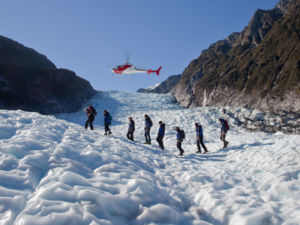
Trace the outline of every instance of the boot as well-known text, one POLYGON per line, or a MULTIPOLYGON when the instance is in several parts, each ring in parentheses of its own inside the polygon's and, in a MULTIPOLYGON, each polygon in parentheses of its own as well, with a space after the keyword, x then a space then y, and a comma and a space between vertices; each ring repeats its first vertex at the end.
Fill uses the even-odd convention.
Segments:
POLYGON ((201 150, 197 150, 199 151, 196 151, 196 153, 201 153, 201 150))
POLYGON ((225 146, 224 144, 225 148, 228 146, 229 142, 227 141, 225 141, 225 146))

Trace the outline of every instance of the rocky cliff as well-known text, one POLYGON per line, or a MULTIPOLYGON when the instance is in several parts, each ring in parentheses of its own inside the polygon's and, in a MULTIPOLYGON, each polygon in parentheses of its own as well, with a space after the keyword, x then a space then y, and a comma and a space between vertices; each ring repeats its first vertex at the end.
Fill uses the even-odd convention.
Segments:
POLYGON ((137 92, 144 93, 156 93, 163 94, 168 93, 176 86, 180 79, 181 75, 172 75, 163 82, 154 88, 150 88, 142 89, 137 90, 137 92))
POLYGON ((219 41, 213 44, 207 49, 203 51, 199 57, 190 63, 183 73, 179 82, 172 91, 175 95, 176 99, 184 106, 188 107, 203 106, 236 106, 275 112, 277 111, 300 112, 300 0, 281 0, 277 6, 271 10, 257 10, 251 19, 247 27, 241 32, 232 34, 224 40, 219 41))
POLYGON ((58 113, 73 112, 79 109, 84 102, 93 96, 96 92, 92 87, 89 82, 77 76, 74 72, 64 69, 57 69, 55 65, 43 55, 40 54, 34 50, 26 47, 10 39, 0 36, 0 109, 20 109, 30 111, 36 111, 45 114, 53 114, 58 113))

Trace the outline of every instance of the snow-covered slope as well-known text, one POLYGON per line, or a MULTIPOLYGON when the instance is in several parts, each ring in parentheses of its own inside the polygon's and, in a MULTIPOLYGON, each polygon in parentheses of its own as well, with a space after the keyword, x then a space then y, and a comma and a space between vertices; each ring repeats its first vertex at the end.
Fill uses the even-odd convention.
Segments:
POLYGON ((118 92, 104 92, 97 95, 90 101, 96 108, 98 112, 95 122, 95 131, 86 130, 82 127, 86 119, 83 111, 72 114, 59 115, 58 118, 22 111, 0 111, 0 224, 32 225, 39 224, 59 225, 64 224, 115 224, 220 224, 240 225, 245 224, 300 224, 300 140, 299 135, 252 133, 235 128, 233 124, 227 138, 230 142, 228 149, 221 149, 222 144, 219 138, 219 125, 216 120, 220 115, 221 109, 215 108, 183 109, 174 103, 170 95, 145 94, 118 92), (205 140, 209 153, 205 155, 195 154, 196 150, 194 128, 194 122, 201 122, 204 128, 205 140), (155 139, 159 119, 167 123, 165 141, 166 150, 162 152, 157 146, 155 139), (186 137, 183 146, 185 153, 183 157, 178 157, 174 128, 177 124, 185 129, 186 137), (144 117, 146 113, 152 118, 154 125, 151 132, 153 140, 151 146, 142 144, 144 140, 143 131, 144 117), (112 136, 103 136, 102 109, 108 109, 113 117, 112 136), (136 122, 135 143, 126 139, 127 116, 132 116, 136 122))

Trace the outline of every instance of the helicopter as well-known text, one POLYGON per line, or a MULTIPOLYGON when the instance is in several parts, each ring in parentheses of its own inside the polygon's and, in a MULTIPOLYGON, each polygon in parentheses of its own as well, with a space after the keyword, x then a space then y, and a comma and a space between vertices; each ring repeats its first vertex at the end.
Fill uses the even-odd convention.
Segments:
POLYGON ((137 68, 133 65, 127 62, 126 64, 116 66, 111 69, 112 72, 116 74, 126 74, 143 73, 148 73, 149 76, 152 73, 156 73, 157 77, 158 76, 162 67, 160 66, 157 70, 147 69, 149 70, 143 69, 141 69, 137 68))

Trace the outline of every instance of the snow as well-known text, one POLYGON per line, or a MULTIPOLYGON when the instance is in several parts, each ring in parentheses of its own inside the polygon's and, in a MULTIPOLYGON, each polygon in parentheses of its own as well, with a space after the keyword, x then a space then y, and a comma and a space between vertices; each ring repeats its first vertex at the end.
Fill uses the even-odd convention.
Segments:
POLYGON ((158 84, 155 84, 151 86, 146 88, 148 90, 153 90, 159 86, 160 85, 162 84, 160 83, 156 83, 158 84))
POLYGON ((250 132, 238 128, 232 123, 227 139, 230 143, 228 149, 221 149, 222 144, 219 139, 220 127, 217 120, 222 114, 222 108, 205 108, 185 109, 178 106, 170 95, 131 93, 112 91, 98 94, 86 104, 93 104, 98 112, 95 122, 95 131, 85 130, 83 126, 86 119, 83 110, 75 113, 52 116, 46 116, 31 112, 0 110, 0 225, 73 224, 134 224, 212 224, 249 225, 272 224, 300 224, 300 135, 270 134, 259 132, 250 132), (204 130, 204 141, 209 151, 209 154, 196 154, 194 122, 200 122, 204 130), (144 145, 143 127, 144 123, 144 114, 148 114, 154 123, 151 133, 152 137, 152 145, 144 145), (177 156, 179 152, 176 147, 176 134, 173 128, 178 125, 185 130, 186 136, 183 146, 185 152, 183 157, 177 156), (166 134, 164 140, 166 151, 161 151, 155 141, 159 120, 166 122, 166 134), (107 109, 113 116, 112 136, 103 136, 103 109, 107 109), (128 116, 132 116, 136 122, 135 143, 126 139, 128 116))

